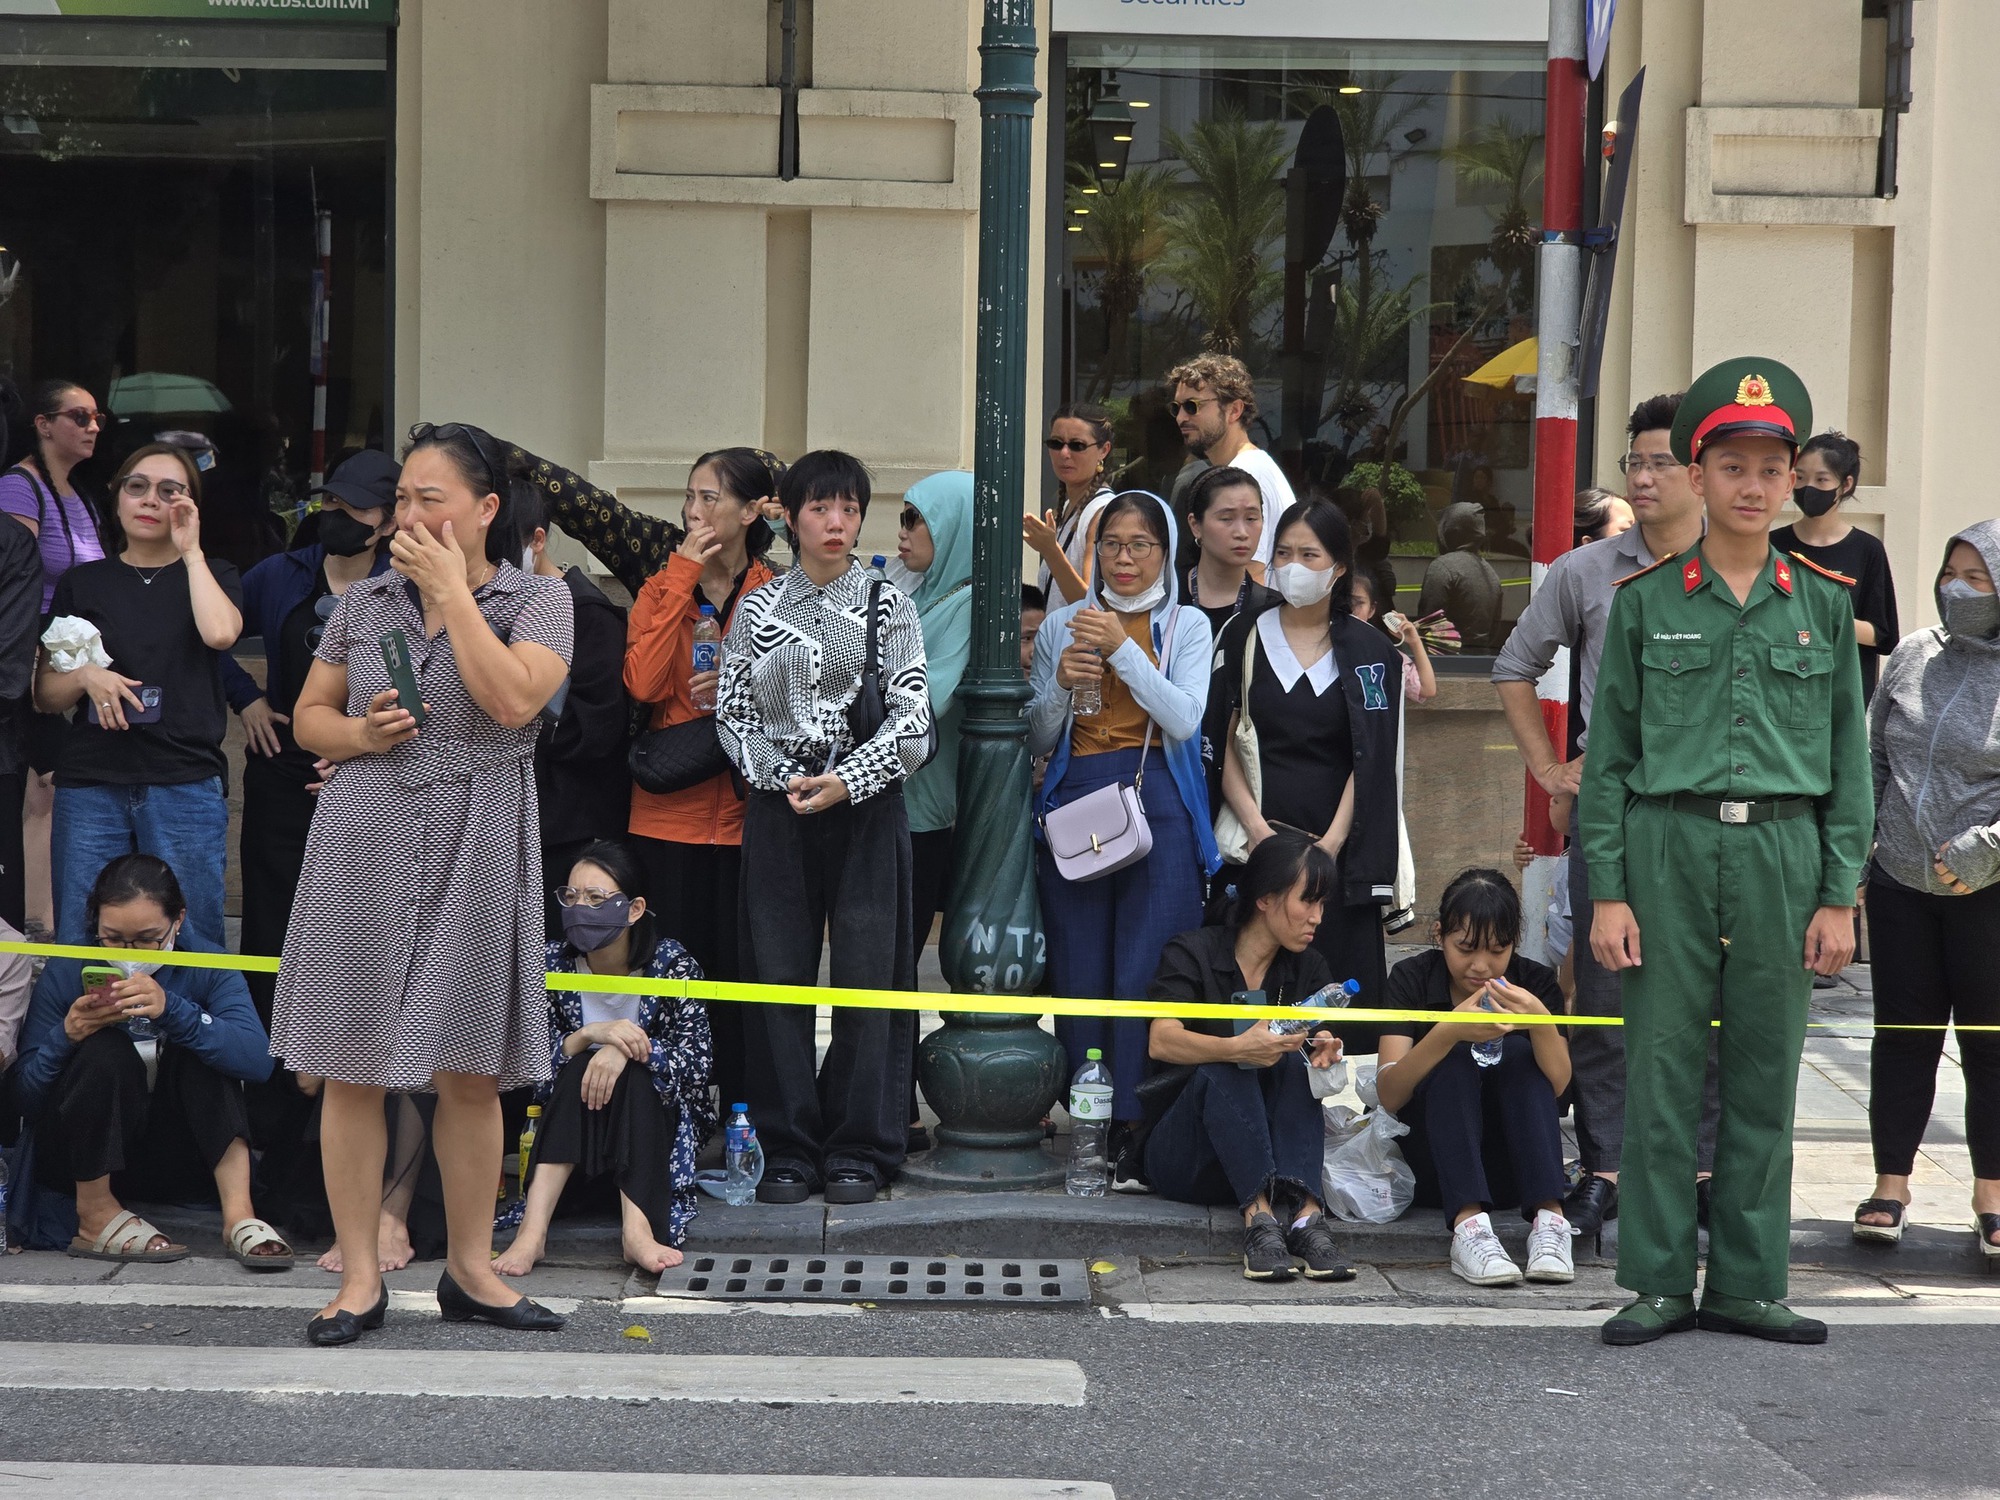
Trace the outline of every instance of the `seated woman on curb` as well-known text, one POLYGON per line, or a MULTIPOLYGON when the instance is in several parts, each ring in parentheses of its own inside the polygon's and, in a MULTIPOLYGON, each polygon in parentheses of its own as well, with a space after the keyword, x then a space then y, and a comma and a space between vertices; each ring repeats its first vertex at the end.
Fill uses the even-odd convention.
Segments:
MULTIPOLYGON (((1162 1017, 1150 1021, 1149 1051, 1155 1063, 1190 1066, 1192 1073, 1145 1141, 1144 1163, 1152 1185, 1163 1197, 1192 1204, 1237 1204, 1245 1221, 1244 1276, 1258 1280, 1289 1280, 1296 1261, 1314 1281, 1354 1278, 1317 1200, 1324 1146, 1323 1110, 1309 1087, 1306 1067, 1327 1068, 1341 1058, 1341 1042, 1324 1024, 1308 1034, 1274 1034, 1269 1021, 1258 1021, 1237 1035, 1231 1022, 1162 1017)), ((1272 1005, 1295 1004, 1333 982, 1324 957, 1310 946, 1326 899, 1338 890, 1334 859, 1302 834, 1284 830, 1259 842, 1243 868, 1229 926, 1198 928, 1170 939, 1149 989, 1148 999, 1227 1004, 1237 992, 1261 990, 1272 1005)))
MULTIPOLYGON (((248 1270, 284 1270, 293 1264, 292 1248, 252 1209, 248 1114, 242 1084, 265 1080, 273 1068, 266 1037, 241 974, 225 969, 166 967, 135 957, 125 980, 87 990, 81 960, 50 959, 30 1001, 16 1074, 17 1099, 35 1134, 38 1182, 63 1195, 74 1192, 77 1231, 66 1247, 72 1256, 107 1261, 172 1262, 191 1253, 122 1206, 113 1189, 171 1200, 184 1198, 197 1176, 211 1176, 220 1198, 227 1251, 248 1270), (159 1037, 156 1078, 149 1092, 147 1067, 128 1029, 136 1021, 159 1037)), ((153 855, 127 853, 104 866, 87 895, 86 927, 97 945, 119 949, 219 951, 183 928, 187 905, 172 869, 153 855)))
MULTIPOLYGON (((564 1187, 572 1178, 611 1175, 618 1190, 624 1258, 643 1271, 656 1273, 681 1263, 678 1247, 696 1210, 695 1158, 716 1123, 708 1097, 712 1043, 706 1010, 700 1001, 663 996, 552 989, 549 998, 553 1082, 537 1092, 544 1111, 530 1161, 521 1165, 527 1187, 515 1240, 494 1262, 502 1275, 525 1275, 545 1253, 547 1231, 564 1187)), ((643 872, 635 856, 618 842, 599 841, 585 847, 557 894, 566 941, 548 944, 549 972, 700 980, 703 972, 677 940, 655 937, 655 921, 642 896, 643 872)))
MULTIPOLYGON (((1560 1210, 1565 1187, 1557 1098, 1571 1080, 1567 1043, 1555 1025, 1516 1027, 1498 1018, 1433 1023, 1385 1022, 1376 1085, 1380 1105, 1411 1128, 1401 1144, 1417 1179, 1417 1204, 1447 1209, 1453 1227, 1451 1267, 1461 1279, 1479 1286, 1513 1285, 1523 1278, 1492 1229, 1489 1208, 1518 1204, 1531 1223, 1527 1280, 1569 1283, 1574 1277, 1570 1227, 1560 1210), (1482 1066, 1473 1046, 1498 1040, 1499 1060, 1482 1066)), ((1522 922, 1519 895, 1499 871, 1474 867, 1459 874, 1443 891, 1432 949, 1399 962, 1390 973, 1385 1002, 1390 1009, 1545 1014, 1561 1011, 1561 993, 1553 971, 1514 952, 1522 922)))

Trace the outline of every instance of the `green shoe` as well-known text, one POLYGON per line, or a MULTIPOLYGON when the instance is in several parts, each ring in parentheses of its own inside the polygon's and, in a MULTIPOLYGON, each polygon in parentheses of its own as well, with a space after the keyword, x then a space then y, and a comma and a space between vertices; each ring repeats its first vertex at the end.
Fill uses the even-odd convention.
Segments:
POLYGON ((1638 1298, 1601 1326, 1602 1343, 1615 1346, 1633 1346, 1653 1341, 1666 1335, 1696 1328, 1698 1316, 1692 1295, 1658 1295, 1638 1298))
POLYGON ((1702 1330, 1742 1334, 1777 1342, 1800 1344, 1821 1344, 1827 1341, 1828 1331, 1824 1322, 1797 1314, 1781 1302, 1744 1299, 1710 1291, 1705 1294, 1698 1315, 1702 1330))

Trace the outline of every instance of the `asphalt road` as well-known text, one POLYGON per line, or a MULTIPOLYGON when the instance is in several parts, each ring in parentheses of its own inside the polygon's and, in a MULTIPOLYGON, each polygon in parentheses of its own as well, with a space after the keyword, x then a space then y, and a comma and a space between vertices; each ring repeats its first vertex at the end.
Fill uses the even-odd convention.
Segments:
MULTIPOLYGON (((349 1352, 305 1350, 298 1310, 0 1303, 0 1494, 78 1493, 9 1466, 25 1462, 543 1471, 498 1493, 592 1492, 546 1478, 546 1470, 719 1475, 1021 1477, 1106 1484, 1121 1498, 1503 1495, 1964 1497, 1995 1494, 2000 1437, 1998 1298, 1968 1282, 1924 1324, 1841 1324, 1824 1348, 1791 1348, 1696 1332, 1633 1351, 1601 1347, 1582 1310, 1511 1303, 1523 1327, 1453 1327, 1454 1309, 1406 1297, 1343 1311, 1357 1322, 1308 1321, 1325 1302, 1228 1304, 1244 1284, 1221 1267, 1196 1273, 1199 1317, 1261 1316, 1276 1322, 1160 1322, 1113 1307, 837 1310, 835 1315, 639 1313, 610 1300, 584 1301, 561 1335, 442 1325, 428 1312, 396 1310, 366 1351, 481 1351, 481 1369, 527 1375, 545 1397, 287 1392, 259 1363, 278 1360, 313 1383, 366 1389, 371 1377, 349 1352), (923 1366, 906 1366, 888 1397, 835 1404, 778 1396, 797 1358, 1050 1360, 1051 1389, 1068 1361, 1082 1369, 1083 1405, 998 1402, 925 1400, 923 1366), (748 1400, 580 1399, 532 1379, 557 1354, 586 1356, 608 1382, 655 1373, 620 1362, 750 1355, 748 1400), (122 1345, 233 1350, 248 1391, 47 1389, 49 1371, 80 1358, 100 1384, 117 1382, 122 1345)), ((828 1494, 804 1478, 756 1494, 828 1494)), ((885 1478, 851 1493, 900 1494, 885 1478)), ((1899 1302, 1868 1316, 1901 1317, 1899 1302)))

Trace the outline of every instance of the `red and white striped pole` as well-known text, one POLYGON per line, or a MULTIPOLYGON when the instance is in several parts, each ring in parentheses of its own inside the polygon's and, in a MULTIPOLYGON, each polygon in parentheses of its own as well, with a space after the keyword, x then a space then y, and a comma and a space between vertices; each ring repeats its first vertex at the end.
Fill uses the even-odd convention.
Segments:
POLYGON ((327 382, 331 287, 331 212, 322 210, 315 213, 315 238, 318 263, 313 274, 309 343, 309 369, 313 384, 313 426, 312 430, 310 484, 315 490, 324 483, 326 465, 327 382))
MULTIPOLYGON (((1578 361, 1584 282, 1582 235, 1587 83, 1585 60, 1585 0, 1550 0, 1544 152, 1544 237, 1538 261, 1538 360, 1536 393, 1532 587, 1539 590, 1550 564, 1569 548, 1572 539, 1579 398, 1578 361)), ((1559 756, 1566 744, 1570 663, 1564 650, 1537 686, 1544 720, 1559 756)), ((1546 794, 1530 774, 1526 787, 1525 836, 1537 855, 1558 855, 1563 831, 1551 827, 1546 794)))
MULTIPOLYGON (((1536 390, 1532 589, 1539 590, 1553 561, 1568 549, 1572 539, 1579 397, 1578 360, 1584 279, 1582 240, 1583 138, 1586 120, 1585 0, 1550 0, 1544 139, 1544 235, 1538 259, 1538 357, 1536 390)), ((1565 864, 1560 858, 1564 830, 1552 826, 1548 795, 1530 773, 1526 778, 1523 835, 1535 856, 1523 874, 1524 953, 1547 960, 1546 917, 1557 881, 1564 879, 1565 864)), ((1536 687, 1545 727, 1559 759, 1566 746, 1570 668, 1569 651, 1562 649, 1536 687)))

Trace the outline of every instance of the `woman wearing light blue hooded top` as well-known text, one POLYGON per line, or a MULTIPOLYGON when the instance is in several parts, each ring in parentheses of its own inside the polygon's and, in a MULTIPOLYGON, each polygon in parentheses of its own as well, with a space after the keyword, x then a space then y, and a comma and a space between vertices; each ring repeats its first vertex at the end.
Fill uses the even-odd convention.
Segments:
MULTIPOLYGON (((1113 782, 1133 783, 1146 759, 1141 795, 1154 843, 1147 857, 1108 876, 1078 884, 1060 875, 1043 838, 1037 850, 1052 992, 1061 997, 1143 999, 1168 939, 1201 923, 1204 880, 1219 867, 1198 744, 1210 677, 1211 631, 1202 612, 1179 601, 1173 543, 1177 530, 1166 502, 1146 491, 1125 491, 1100 514, 1088 595, 1049 614, 1037 634, 1030 677, 1029 744, 1031 754, 1051 756, 1037 804, 1037 827, 1051 811, 1113 782), (1101 683, 1102 709, 1089 717, 1072 713, 1072 691, 1092 677, 1101 683), (1142 752, 1150 725, 1151 749, 1142 752)), ((1092 1046, 1103 1049, 1114 1080, 1114 1121, 1136 1121, 1142 1114, 1136 1091, 1148 1068, 1148 1023, 1144 1020, 1058 1019, 1057 1032, 1075 1066, 1092 1046)))
MULTIPOLYGON (((946 908, 952 875, 959 741, 963 710, 955 695, 970 656, 974 475, 964 471, 945 471, 922 478, 905 493, 899 533, 898 558, 905 576, 897 580, 917 608, 926 658, 928 687, 938 738, 937 755, 906 782, 905 797, 911 832, 912 872, 912 929, 919 961, 937 913, 946 908)), ((916 1071, 913 1063, 910 1088, 911 1151, 929 1148, 916 1105, 916 1071)))

